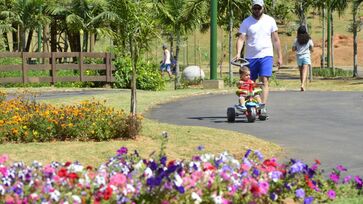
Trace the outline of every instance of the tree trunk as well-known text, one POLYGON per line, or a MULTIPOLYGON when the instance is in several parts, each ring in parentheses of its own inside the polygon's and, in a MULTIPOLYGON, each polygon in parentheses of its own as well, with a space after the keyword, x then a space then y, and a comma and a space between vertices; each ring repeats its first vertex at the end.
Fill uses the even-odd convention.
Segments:
POLYGON ((327 67, 330 68, 331 50, 331 12, 330 3, 327 7, 328 11, 327 9, 327 22, 328 20, 327 25, 327 67))
POLYGON ((5 45, 5 49, 6 51, 10 51, 10 47, 8 37, 6 32, 4 32, 3 35, 5 45))
POLYGON ((357 61, 358 61, 357 56, 357 52, 358 43, 357 45, 358 40, 357 35, 358 25, 356 17, 357 13, 357 10, 353 10, 353 77, 358 77, 358 65, 357 61))
POLYGON ((50 38, 51 36, 50 42, 51 52, 57 52, 57 21, 58 20, 54 19, 51 24, 50 31, 50 38))
POLYGON ((325 2, 322 9, 322 57, 321 55, 322 59, 321 68, 324 68, 325 66, 325 2))
MULTIPOLYGON (((229 50, 228 49, 229 57, 228 65, 229 71, 229 86, 232 87, 233 80, 233 76, 231 64, 232 58, 232 40, 233 24, 233 11, 231 7, 231 5, 229 5, 230 14, 229 19, 229 50)), ((274 5, 274 0, 273 2, 273 7, 274 5)))
POLYGON ((331 64, 333 72, 333 76, 335 76, 336 72, 335 74, 336 69, 335 71, 334 58, 334 25, 333 16, 331 13, 331 64))
POLYGON ((30 29, 28 33, 27 41, 26 42, 26 46, 24 50, 25 52, 29 52, 32 39, 33 33, 33 29, 30 29))
POLYGON ((13 52, 17 51, 19 50, 18 35, 18 28, 20 27, 16 26, 18 25, 12 24, 12 27, 16 30, 12 32, 13 48, 13 52))
POLYGON ((90 32, 89 36, 90 34, 90 42, 89 51, 92 52, 94 51, 95 41, 95 34, 91 32, 90 32))
POLYGON ((87 52, 88 48, 88 36, 89 32, 88 31, 84 31, 83 34, 83 46, 82 50, 83 52, 87 52))
POLYGON ((175 57, 176 63, 176 69, 175 86, 175 90, 179 88, 180 84, 180 71, 179 62, 178 58, 179 59, 180 43, 180 32, 181 31, 177 30, 177 34, 176 51, 175 57))
POLYGON ((19 51, 24 51, 25 47, 25 30, 23 26, 19 26, 19 30, 18 30, 20 38, 20 47, 19 51))
POLYGON ((130 50, 132 62, 132 72, 131 89, 131 98, 130 111, 133 117, 136 116, 136 110, 137 112, 136 106, 137 102, 136 95, 136 65, 137 61, 136 57, 134 44, 131 35, 129 38, 130 50))

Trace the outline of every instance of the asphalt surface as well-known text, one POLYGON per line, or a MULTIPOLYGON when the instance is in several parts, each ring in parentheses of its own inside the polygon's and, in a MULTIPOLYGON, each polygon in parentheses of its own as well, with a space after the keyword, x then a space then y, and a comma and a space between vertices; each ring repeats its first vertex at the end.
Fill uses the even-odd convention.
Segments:
POLYGON ((322 167, 328 172, 337 165, 341 164, 348 168, 348 174, 363 176, 363 92, 330 92, 308 91, 303 92, 293 91, 285 91, 283 92, 270 92, 268 110, 269 119, 265 121, 258 120, 254 123, 248 123, 245 118, 237 118, 235 123, 228 123, 226 115, 227 107, 232 106, 237 102, 237 98, 234 94, 222 95, 210 95, 193 97, 170 103, 161 105, 155 107, 147 113, 146 117, 167 123, 182 125, 203 126, 236 131, 253 135, 257 137, 280 145, 287 150, 287 157, 299 159, 309 164, 313 163, 315 159, 319 159, 322 163, 322 167))

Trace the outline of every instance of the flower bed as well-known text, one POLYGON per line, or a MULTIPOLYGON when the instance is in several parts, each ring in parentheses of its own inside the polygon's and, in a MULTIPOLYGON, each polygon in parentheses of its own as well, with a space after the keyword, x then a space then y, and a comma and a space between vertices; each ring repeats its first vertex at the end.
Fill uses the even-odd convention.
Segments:
POLYGON ((280 203, 290 199, 294 201, 307 203, 331 201, 338 197, 356 196, 362 194, 362 179, 358 176, 353 177, 349 176, 342 178, 340 174, 346 170, 341 164, 335 168, 328 178, 324 178, 319 168, 320 162, 316 161, 310 166, 294 159, 284 164, 278 163, 276 159, 264 159, 260 152, 248 150, 243 158, 237 159, 227 153, 223 153, 218 155, 204 154, 194 156, 190 161, 168 161, 162 150, 159 157, 145 159, 141 158, 136 151, 129 155, 127 148, 123 147, 118 150, 116 155, 97 168, 69 162, 63 164, 56 162, 45 165, 35 162, 30 167, 21 162, 8 163, 7 155, 0 156, 0 199, 8 203, 97 203, 202 203, 280 203))
POLYGON ((128 139, 133 138, 137 135, 141 127, 142 116, 133 117, 127 114, 123 111, 117 111, 112 108, 106 107, 103 103, 95 101, 85 101, 78 105, 64 105, 56 107, 49 104, 42 104, 20 98, 13 99, 5 102, 5 95, 0 93, 0 143, 9 142, 35 142, 58 141, 102 141, 120 138, 128 139))

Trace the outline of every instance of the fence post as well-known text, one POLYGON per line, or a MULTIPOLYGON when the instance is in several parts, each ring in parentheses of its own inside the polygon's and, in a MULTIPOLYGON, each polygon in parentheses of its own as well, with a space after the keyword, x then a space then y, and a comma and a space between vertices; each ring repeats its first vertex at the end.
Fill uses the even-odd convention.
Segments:
POLYGON ((110 68, 109 64, 110 60, 109 60, 110 58, 109 53, 105 53, 105 56, 106 60, 105 58, 106 73, 106 82, 109 83, 110 81, 110 68))
POLYGON ((53 52, 51 52, 51 73, 50 71, 51 75, 51 85, 54 85, 56 81, 55 82, 56 70, 55 66, 56 62, 55 53, 53 52))
POLYGON ((80 77, 80 81, 83 82, 84 80, 83 65, 83 53, 81 52, 79 52, 79 65, 80 77))
POLYGON ((24 85, 28 80, 27 79, 27 68, 26 53, 24 52, 22 52, 22 81, 24 85))

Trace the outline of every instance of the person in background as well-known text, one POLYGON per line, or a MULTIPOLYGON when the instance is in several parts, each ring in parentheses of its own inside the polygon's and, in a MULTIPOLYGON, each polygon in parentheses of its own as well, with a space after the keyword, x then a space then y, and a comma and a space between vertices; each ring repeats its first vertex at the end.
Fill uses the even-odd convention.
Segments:
POLYGON ((171 67, 171 55, 169 50, 168 50, 166 45, 164 45, 162 46, 163 52, 163 58, 161 62, 161 66, 160 66, 162 78, 164 75, 165 70, 168 74, 170 79, 172 78, 171 67))
MULTIPOLYGON (((282 62, 282 57, 280 41, 277 30, 278 30, 276 22, 272 17, 264 13, 264 0, 252 0, 252 15, 243 20, 240 26, 238 39, 236 44, 237 52, 235 59, 239 58, 241 55, 241 51, 246 41, 246 50, 245 57, 248 61, 251 74, 251 80, 256 81, 259 77, 259 80, 263 85, 262 102, 264 107, 267 102, 269 91, 269 79, 272 75, 272 70, 274 62, 273 52, 273 48, 275 48, 277 55, 277 63, 278 69, 282 62)), ((267 116, 266 108, 261 110, 261 115, 267 116)))
POLYGON ((301 91, 305 91, 305 88, 307 76, 308 67, 311 66, 311 58, 310 54, 313 50, 314 45, 312 40, 310 36, 307 32, 306 27, 305 25, 301 25, 298 29, 297 32, 297 36, 292 47, 292 51, 296 51, 296 56, 297 64, 299 68, 301 85, 300 88, 301 91))

